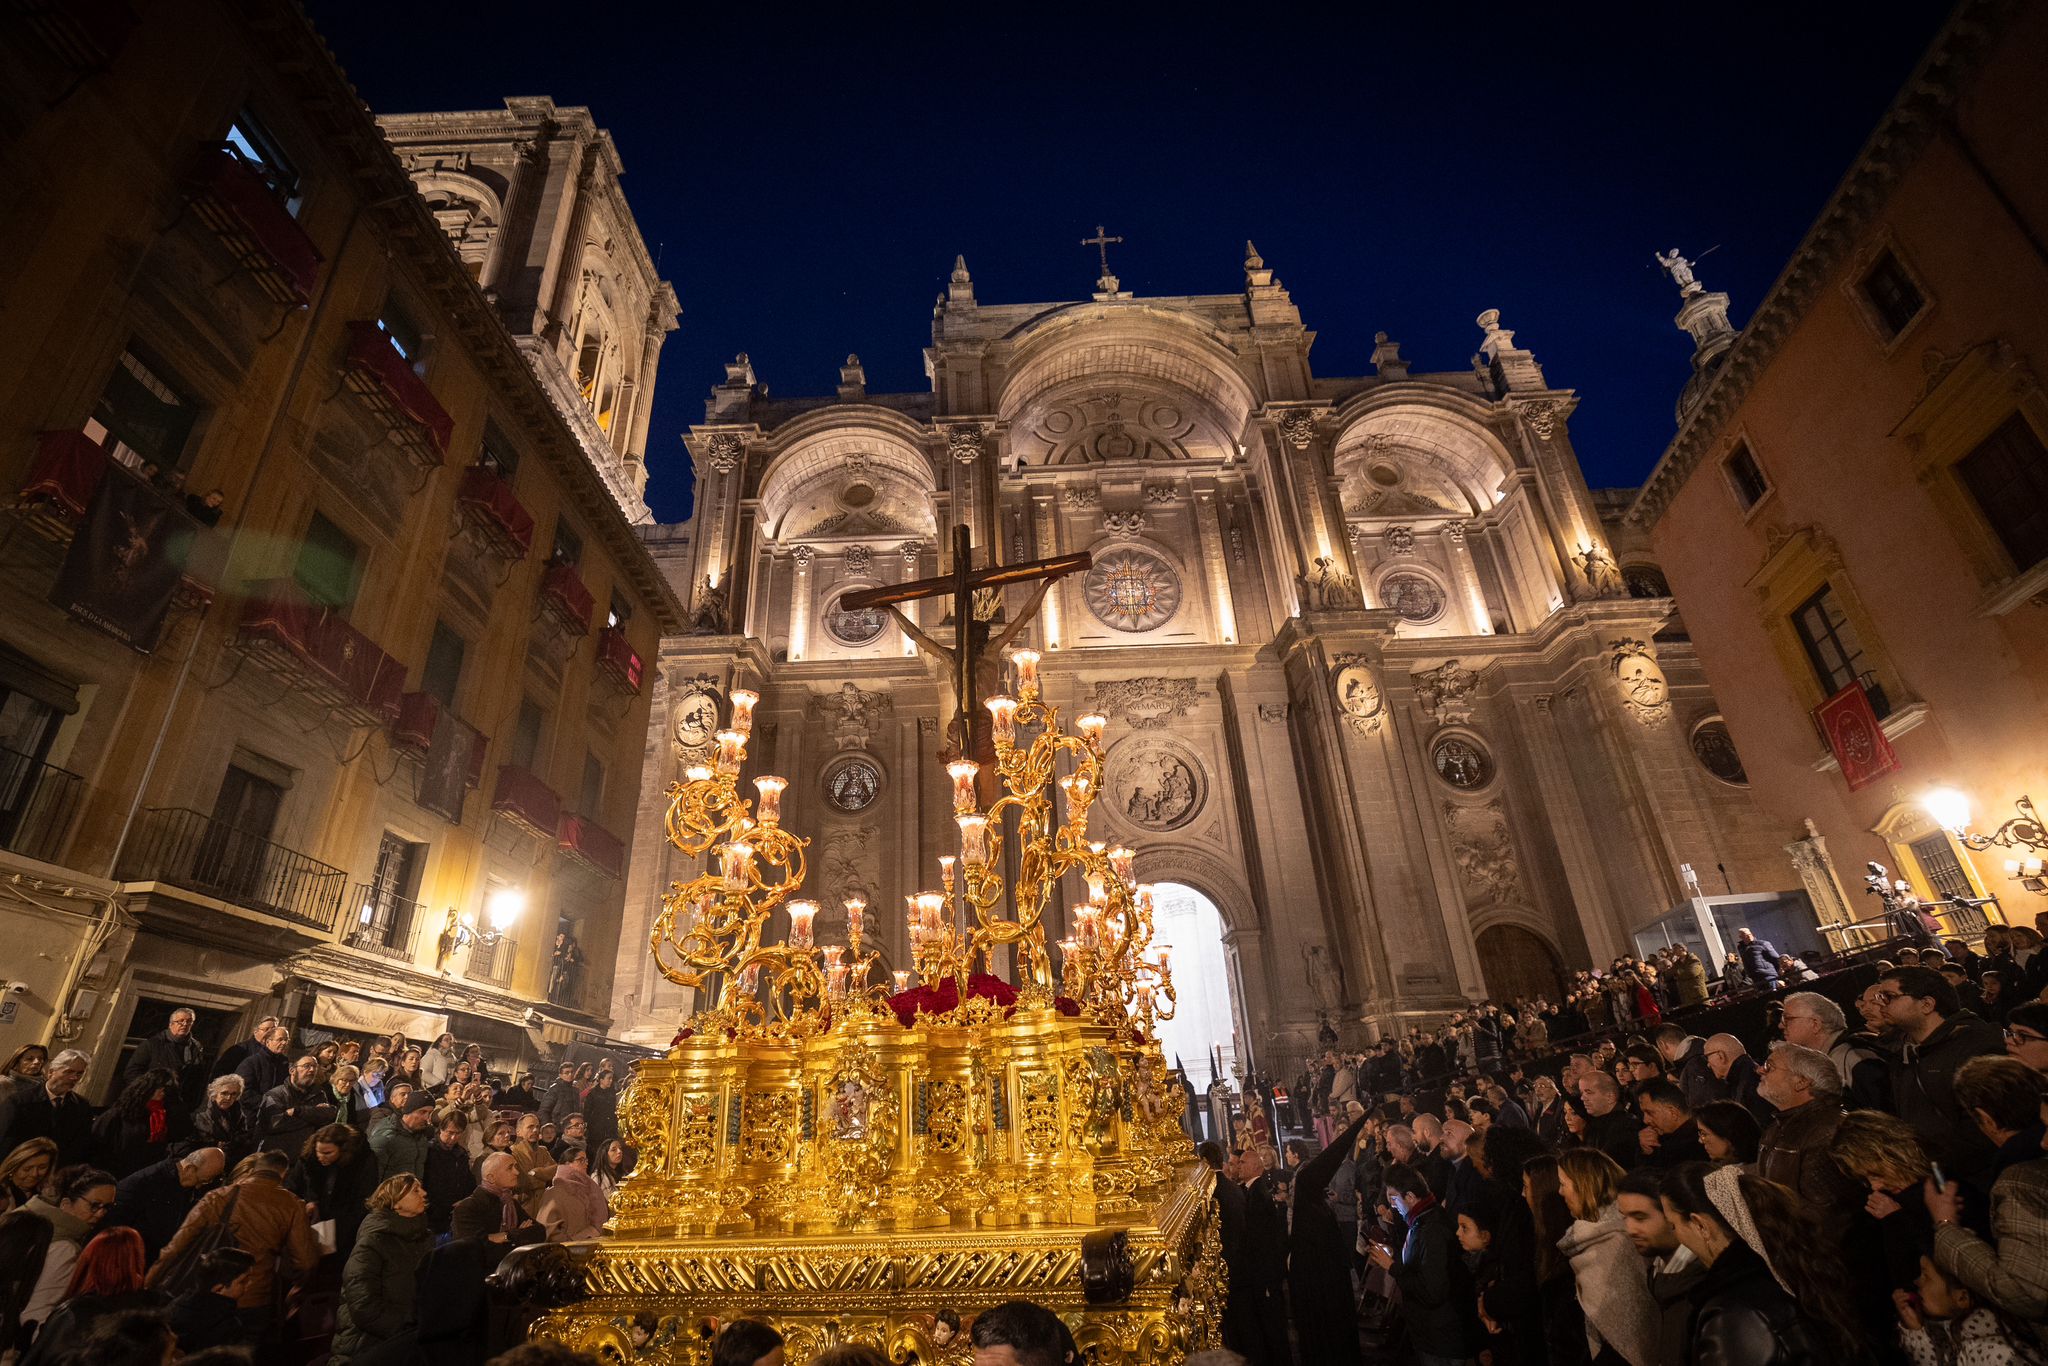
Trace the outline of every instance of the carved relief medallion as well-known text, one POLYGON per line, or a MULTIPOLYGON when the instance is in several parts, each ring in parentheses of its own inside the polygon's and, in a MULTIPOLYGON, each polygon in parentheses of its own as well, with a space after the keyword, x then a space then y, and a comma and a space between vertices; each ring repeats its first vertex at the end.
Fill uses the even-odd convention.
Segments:
POLYGON ((844 607, 840 596, 835 596, 823 615, 822 623, 828 635, 837 642, 852 647, 866 646, 880 637, 888 624, 888 619, 883 609, 878 607, 850 610, 844 607))
POLYGON ((1639 724, 1652 727, 1665 721, 1670 715, 1669 687, 1650 645, 1640 639, 1622 638, 1609 643, 1613 669, 1624 709, 1639 724))
POLYGON ((744 447, 743 439, 735 433, 716 433, 709 438, 706 450, 707 458, 713 469, 720 475, 731 474, 739 463, 744 447))
POLYGON ((860 755, 854 755, 840 760, 827 768, 823 784, 826 801, 836 810, 850 814, 863 811, 873 804, 879 795, 882 782, 880 770, 872 760, 860 755))
POLYGON ((1747 786, 1746 771, 1725 721, 1717 716, 1707 718, 1695 726, 1690 737, 1691 748, 1697 760, 1708 773, 1723 782, 1738 786, 1747 786))
POLYGON ((1416 687, 1419 706, 1440 726, 1454 725, 1469 721, 1472 711, 1472 694, 1478 682, 1478 674, 1461 666, 1458 660, 1452 658, 1437 668, 1416 673, 1412 676, 1416 687))
POLYGON ((1120 548, 1098 559, 1086 576, 1083 587, 1085 601, 1098 620, 1113 629, 1126 632, 1141 632, 1155 629, 1171 619, 1181 603, 1182 589, 1178 576, 1162 558, 1141 548, 1120 548))
POLYGON ((1484 787, 1492 778, 1494 771, 1493 759, 1477 741, 1465 736, 1451 735, 1439 740, 1431 749, 1431 763, 1441 780, 1456 789, 1468 791, 1484 787))
POLYGON ((1446 605, 1446 597, 1441 587, 1432 579, 1414 572, 1397 572, 1385 576, 1379 583, 1379 596, 1383 606, 1397 613, 1402 619, 1419 624, 1434 622, 1442 616, 1446 605))
POLYGON ((1117 812, 1132 825, 1151 831, 1166 831, 1185 825, 1199 813, 1206 793, 1200 760, 1184 745, 1163 735, 1154 734, 1128 737, 1113 747, 1107 762, 1106 788, 1117 812))
POLYGON ((1339 706, 1347 725, 1360 735, 1370 736, 1379 732, 1384 718, 1384 702, 1374 675, 1360 655, 1339 655, 1333 662, 1339 666, 1334 676, 1334 685, 1339 706))

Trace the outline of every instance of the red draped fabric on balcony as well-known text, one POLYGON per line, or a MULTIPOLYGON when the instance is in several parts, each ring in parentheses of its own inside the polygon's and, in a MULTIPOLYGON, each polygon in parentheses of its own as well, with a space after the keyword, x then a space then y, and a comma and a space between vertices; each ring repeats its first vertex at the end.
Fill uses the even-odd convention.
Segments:
POLYGON ((572 634, 580 635, 588 633, 595 604, 594 599, 573 566, 564 563, 552 566, 543 577, 540 588, 540 605, 552 615, 572 634))
MULTIPOLYGON (((443 709, 440 701, 435 695, 425 692, 407 692, 401 697, 397 718, 390 727, 394 743, 423 752, 431 748, 434 734, 443 709)), ((485 748, 484 737, 478 735, 469 746, 466 785, 472 789, 480 786, 485 748)))
POLYGON ((302 695, 317 704, 333 708, 362 723, 390 725, 399 715, 405 668, 333 611, 311 600, 298 585, 287 579, 252 583, 241 621, 241 638, 269 669, 291 679, 302 695))
POLYGON ((615 680, 626 692, 636 694, 640 688, 643 671, 642 659, 629 645, 622 630, 616 627, 607 627, 599 635, 597 662, 601 670, 615 680))
POLYGON ((52 504, 75 521, 81 518, 109 463, 107 451, 85 433, 76 430, 39 433, 35 453, 27 478, 19 493, 21 503, 40 501, 52 504))
POLYGON ((225 146, 208 148, 202 155, 192 182, 194 212, 235 252, 243 267, 259 277, 277 301, 302 306, 310 300, 323 258, 301 226, 260 175, 225 146))
POLYGON ((423 434, 437 456, 446 456, 455 422, 399 352, 388 335, 373 321, 353 321, 347 325, 350 338, 347 359, 349 369, 367 378, 395 412, 415 425, 423 434))
POLYGON ((530 550, 534 529, 533 519, 513 493, 507 481, 485 465, 473 465, 464 471, 457 498, 465 513, 471 515, 500 552, 508 559, 522 559, 530 550))
POLYGON ((561 822, 560 801, 556 793, 529 770, 506 763, 499 768, 491 808, 544 839, 555 840, 561 822))
POLYGON ((560 819, 558 845, 561 852, 606 877, 618 878, 623 872, 623 844, 615 835, 589 818, 575 814, 564 814, 560 819))

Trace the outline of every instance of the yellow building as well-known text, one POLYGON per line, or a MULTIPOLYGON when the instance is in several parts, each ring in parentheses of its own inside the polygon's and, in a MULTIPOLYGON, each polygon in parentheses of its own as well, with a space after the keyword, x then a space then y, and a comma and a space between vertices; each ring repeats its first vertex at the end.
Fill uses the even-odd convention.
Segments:
MULTIPOLYGON (((219 2, 150 10, 128 26, 76 23, 61 8, 18 11, 0 23, 0 155, 14 196, 0 223, 0 478, 14 495, 0 535, 0 1053, 57 1040, 95 1053, 90 1089, 106 1094, 122 1044, 158 1029, 174 1003, 199 1008, 201 1037, 220 1045, 269 1012, 314 1030, 446 1027, 513 1065, 554 1044, 602 1037, 647 725, 646 660, 682 611, 634 532, 644 417, 601 454, 584 437, 618 427, 563 409, 303 17, 293 9, 219 2), (563 931, 582 944, 588 966, 558 972, 554 946, 563 931)), ((674 323, 674 292, 657 281, 643 356, 674 323)), ((631 373, 637 415, 651 398, 652 364, 631 373)))

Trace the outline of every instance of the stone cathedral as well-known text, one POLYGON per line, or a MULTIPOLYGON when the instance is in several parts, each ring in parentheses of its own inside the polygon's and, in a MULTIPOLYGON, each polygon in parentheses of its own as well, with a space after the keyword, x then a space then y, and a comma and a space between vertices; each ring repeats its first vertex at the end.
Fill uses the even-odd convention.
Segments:
MULTIPOLYGON (((1457 369, 1417 370, 1381 332, 1367 376, 1319 376, 1309 363, 1313 334, 1273 269, 1248 244, 1237 293, 1139 298, 1105 271, 1089 299, 1052 303, 983 303, 962 260, 933 310, 927 393, 873 394, 851 355, 833 395, 777 397, 741 354, 686 437, 697 479, 693 521, 646 531, 695 622, 663 646, 613 1005, 617 1036, 664 1045, 689 1002, 648 964, 647 928, 669 881, 695 873, 661 837, 665 788, 708 752, 733 687, 758 690, 753 771, 786 775, 785 821, 811 838, 811 889, 832 916, 846 893, 864 894, 895 966, 906 962, 901 898, 929 886, 957 839, 939 750, 950 679, 883 610, 842 607, 849 592, 947 572, 952 527, 970 527, 978 564, 1090 551, 1093 568, 1059 581, 1013 643, 1042 651, 1049 696, 1067 714, 1100 710, 1114 738, 1095 834, 1139 849, 1138 877, 1187 889, 1215 906, 1231 1054, 1277 1069, 1308 1048, 1323 1013, 1351 1040, 1429 1020, 1478 998, 1557 992, 1564 970, 1634 950, 1631 934, 1682 898, 1681 864, 1748 891, 1797 886, 1781 832, 1761 818, 1658 568, 1620 523, 1632 490, 1589 491, 1571 445, 1572 389, 1555 386, 1494 310, 1477 315, 1479 352, 1457 369)), ((948 601, 910 604, 920 628, 949 640, 948 601)), ((1007 611, 1021 611, 1030 586, 1008 588, 1007 611)))

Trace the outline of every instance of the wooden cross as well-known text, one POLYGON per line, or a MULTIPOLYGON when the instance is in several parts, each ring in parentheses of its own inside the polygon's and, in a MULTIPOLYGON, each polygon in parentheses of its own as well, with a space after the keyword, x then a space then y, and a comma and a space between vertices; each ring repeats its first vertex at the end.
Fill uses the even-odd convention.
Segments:
POLYGON ((946 575, 846 594, 841 600, 841 610, 858 611, 877 606, 889 610, 920 647, 946 665, 953 676, 956 698, 955 726, 961 754, 969 751, 980 699, 975 695, 980 671, 988 656, 997 655, 1035 613, 1044 593, 1057 578, 1092 568, 1092 556, 1085 552, 974 570, 970 528, 957 524, 952 533, 952 572, 946 575), (990 624, 977 621, 973 601, 976 591, 1031 581, 1039 582, 1038 593, 994 641, 989 640, 990 624), (899 603, 949 596, 953 599, 954 643, 950 648, 936 643, 895 606, 899 603))
POLYGON ((1098 225, 1095 237, 1081 240, 1081 245, 1098 245, 1101 268, 1101 277, 1099 282, 1106 293, 1113 288, 1113 281, 1107 261, 1106 247, 1110 244, 1122 244, 1125 240, 1120 236, 1106 236, 1103 225, 1098 225))

